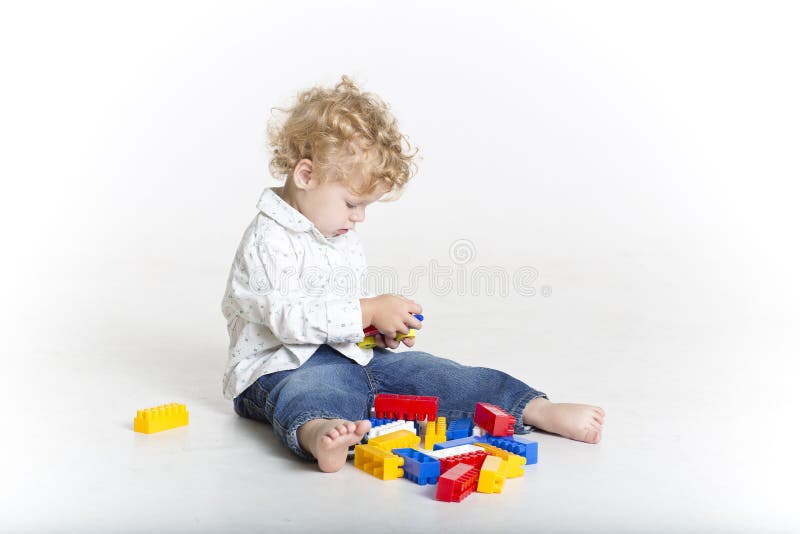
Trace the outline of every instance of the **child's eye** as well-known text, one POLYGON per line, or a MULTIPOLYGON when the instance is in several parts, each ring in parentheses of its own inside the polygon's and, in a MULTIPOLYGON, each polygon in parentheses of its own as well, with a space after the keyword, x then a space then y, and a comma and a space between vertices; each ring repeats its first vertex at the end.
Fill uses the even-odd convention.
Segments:
POLYGON ((351 209, 354 209, 356 206, 348 202, 346 202, 346 206, 351 209))

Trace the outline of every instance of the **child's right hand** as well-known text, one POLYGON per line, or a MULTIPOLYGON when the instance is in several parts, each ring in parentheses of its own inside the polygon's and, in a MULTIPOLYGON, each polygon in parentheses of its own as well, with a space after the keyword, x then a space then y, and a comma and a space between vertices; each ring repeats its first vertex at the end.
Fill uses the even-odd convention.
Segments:
POLYGON ((421 314, 423 310, 419 304, 401 295, 393 294, 383 294, 376 297, 361 299, 363 326, 367 327, 371 324, 381 332, 386 339, 394 341, 397 334, 407 334, 410 328, 421 329, 423 324, 412 314, 421 314))
POLYGON ((401 343, 410 348, 414 347, 415 337, 406 337, 399 341, 395 339, 389 339, 384 337, 382 333, 374 335, 375 342, 377 347, 382 348, 396 349, 401 343))

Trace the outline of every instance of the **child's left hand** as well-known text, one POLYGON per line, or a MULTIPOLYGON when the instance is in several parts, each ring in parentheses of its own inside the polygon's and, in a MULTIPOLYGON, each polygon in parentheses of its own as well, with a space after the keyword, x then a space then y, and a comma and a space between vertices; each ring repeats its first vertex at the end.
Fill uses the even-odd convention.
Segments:
MULTIPOLYGON (((374 335, 375 341, 377 346, 381 348, 385 348, 394 349, 399 347, 400 341, 393 339, 387 339, 384 335, 379 333, 374 335)), ((413 347, 415 340, 414 336, 401 339, 402 343, 409 347, 413 347)))

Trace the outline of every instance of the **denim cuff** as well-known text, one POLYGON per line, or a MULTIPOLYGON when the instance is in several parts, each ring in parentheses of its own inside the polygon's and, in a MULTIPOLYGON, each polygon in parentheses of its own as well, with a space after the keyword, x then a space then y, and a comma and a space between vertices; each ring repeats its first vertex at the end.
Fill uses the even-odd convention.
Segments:
POLYGON ((524 394, 509 412, 516 420, 514 431, 515 434, 526 434, 535 429, 533 426, 525 425, 523 421, 523 413, 524 409, 530 401, 536 398, 542 397, 546 399, 548 398, 546 394, 536 390, 532 389, 524 394))
POLYGON ((309 461, 316 462, 317 460, 314 456, 300 446, 297 434, 298 429, 307 422, 316 419, 342 419, 342 416, 323 411, 318 412, 308 412, 300 414, 291 424, 287 429, 281 428, 282 434, 281 438, 290 450, 300 457, 309 461))

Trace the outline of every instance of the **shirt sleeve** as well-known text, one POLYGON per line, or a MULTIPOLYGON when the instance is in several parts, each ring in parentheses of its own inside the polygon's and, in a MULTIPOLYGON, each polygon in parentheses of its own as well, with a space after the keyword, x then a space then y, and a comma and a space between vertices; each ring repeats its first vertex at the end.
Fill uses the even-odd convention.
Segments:
POLYGON ((252 238, 244 241, 234 261, 229 278, 228 290, 223 301, 223 312, 228 320, 233 314, 251 322, 266 325, 279 341, 285 344, 357 343, 363 340, 362 317, 358 291, 346 291, 329 283, 330 273, 327 269, 308 269, 301 275, 299 263, 288 239, 284 241, 252 238))
POLYGON ((358 293, 361 298, 370 298, 378 295, 370 286, 370 281, 373 279, 369 270, 362 244, 359 238, 354 235, 352 248, 349 250, 352 257, 358 285, 359 286, 358 293))

